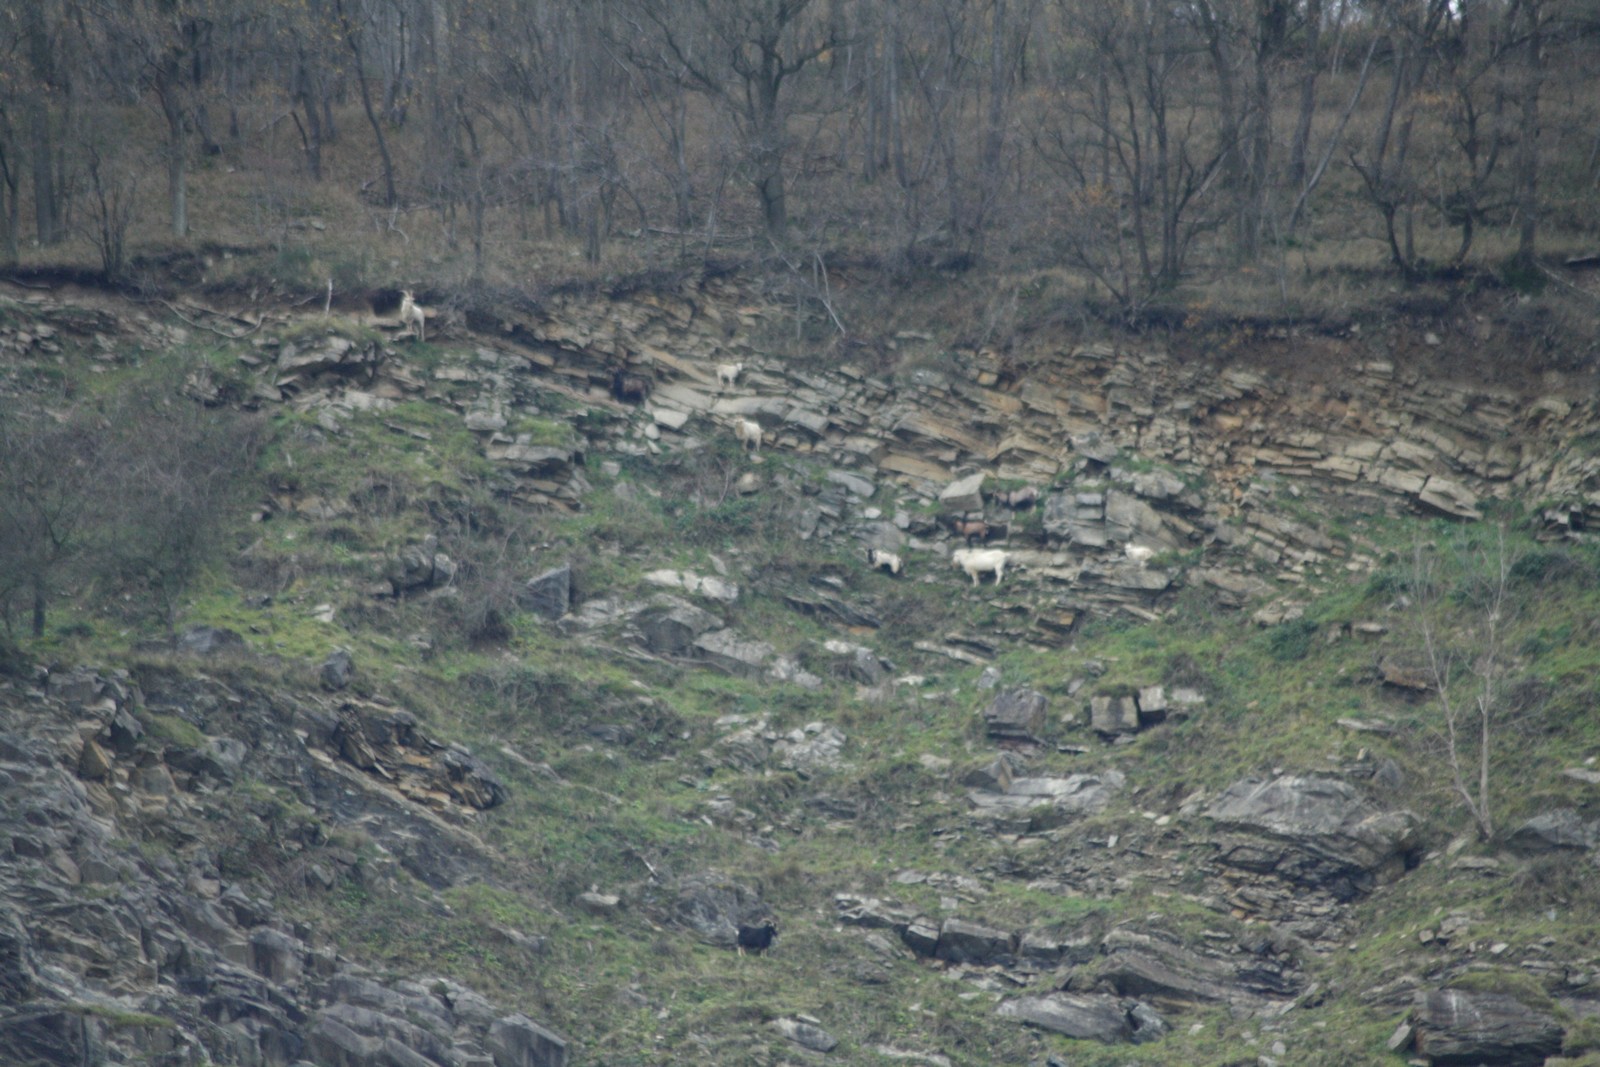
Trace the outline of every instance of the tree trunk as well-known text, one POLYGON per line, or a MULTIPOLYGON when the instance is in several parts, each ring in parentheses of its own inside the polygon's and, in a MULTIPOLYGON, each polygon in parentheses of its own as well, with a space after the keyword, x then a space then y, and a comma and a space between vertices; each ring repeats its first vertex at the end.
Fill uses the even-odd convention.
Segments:
POLYGON ((1316 101, 1316 84, 1320 73, 1321 27, 1323 16, 1323 0, 1307 0, 1305 14, 1304 68, 1300 85, 1299 115, 1291 144, 1287 178, 1289 187, 1295 191, 1303 188, 1307 176, 1309 142, 1316 101))
POLYGON ((41 246, 49 247, 58 244, 64 237, 59 199, 53 169, 55 149, 49 111, 43 100, 32 100, 28 106, 31 148, 32 179, 34 195, 36 236, 41 246))
POLYGON ((1518 212, 1520 219, 1519 242, 1516 257, 1517 266, 1526 272, 1536 268, 1538 215, 1539 155, 1539 101, 1543 79, 1542 62, 1543 30, 1540 0, 1523 0, 1527 23, 1524 81, 1521 105, 1521 119, 1517 155, 1518 212))
POLYGON ((29 134, 35 213, 36 236, 41 246, 53 246, 65 238, 59 191, 54 168, 57 154, 50 110, 46 95, 55 85, 54 51, 45 20, 45 5, 41 3, 24 3, 18 6, 23 15, 30 71, 34 82, 26 106, 29 134))
POLYGON ((46 599, 45 580, 42 574, 36 574, 33 583, 31 630, 32 634, 35 638, 42 638, 45 632, 46 622, 46 599))
POLYGON ((382 165, 385 193, 385 207, 393 207, 397 202, 397 197, 393 163, 383 128, 375 109, 360 44, 359 31, 345 14, 342 2, 337 8, 341 21, 346 44, 351 53, 365 115, 374 134, 382 165))
POLYGON ((188 236, 187 192, 187 140, 183 127, 181 115, 169 115, 169 138, 167 168, 172 235, 183 238, 188 236))

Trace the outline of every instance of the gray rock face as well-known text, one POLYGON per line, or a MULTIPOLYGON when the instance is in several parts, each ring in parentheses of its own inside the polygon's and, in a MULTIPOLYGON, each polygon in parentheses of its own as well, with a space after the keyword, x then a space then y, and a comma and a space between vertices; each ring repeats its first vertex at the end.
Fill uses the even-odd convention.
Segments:
POLYGON ((703 634, 696 639, 693 646, 695 652, 709 663, 730 673, 751 678, 760 677, 775 654, 774 648, 767 643, 741 637, 730 629, 720 629, 703 634))
POLYGON ((1449 990, 1436 990, 1417 994, 1412 1013, 1415 1049, 1437 1067, 1468 1067, 1487 1063, 1509 1067, 1535 1067, 1560 1050, 1565 1032, 1555 1017, 1528 1007, 1510 996, 1449 990))
POLYGON ((1226 864, 1326 890, 1339 900, 1350 900, 1367 892, 1379 881, 1399 876, 1414 846, 1415 817, 1406 811, 1381 811, 1348 783, 1334 779, 1285 776, 1269 780, 1245 779, 1227 788, 1205 813, 1221 827, 1236 834, 1222 841, 1219 859, 1226 864))
POLYGON ((828 1053, 838 1045, 838 1039, 820 1026, 804 1020, 787 1018, 781 1018, 773 1021, 773 1027, 787 1039, 802 1047, 817 1053, 828 1053))
POLYGON ((1125 776, 1119 770, 1109 769, 1103 772, 1072 775, 1063 778, 1008 778, 1001 791, 995 792, 983 787, 968 796, 979 818, 990 820, 1015 833, 1042 833, 1066 824, 1074 817, 1103 810, 1112 798, 1125 785, 1125 776))
POLYGON ((393 594, 399 596, 444 584, 454 576, 456 567, 449 557, 437 551, 437 538, 431 535, 418 544, 407 546, 388 562, 385 573, 393 594))
POLYGON ((567 1060, 567 1046, 563 1039, 519 1013, 498 1020, 491 1025, 486 1046, 493 1057, 495 1067, 565 1067, 567 1060))
MULTIPOLYGON (((156 801, 174 832, 196 842, 231 831, 214 825, 203 798, 236 776, 246 761, 265 783, 334 822, 361 823, 389 858, 373 862, 362 877, 393 879, 397 865, 414 865, 436 885, 448 884, 462 838, 438 816, 423 817, 403 793, 443 810, 505 795, 467 750, 430 742, 408 714, 347 703, 342 714, 277 705, 265 694, 176 673, 143 679, 148 706, 200 716, 211 736, 192 748, 116 725, 127 688, 101 684, 60 687, 101 701, 75 721, 59 699, 0 686, 0 839, 10 843, 9 859, 0 866, 0 1062, 59 1067, 126 1063, 423 1067, 563 1064, 562 1040, 492 1008, 481 996, 441 979, 381 983, 349 972, 350 963, 295 936, 299 929, 273 912, 272 887, 252 883, 250 870, 223 871, 207 848, 150 857, 124 847, 129 831, 118 822, 156 801), (93 785, 72 776, 93 747, 93 785), (101 741, 78 733, 95 719, 102 723, 101 741), (109 1020, 148 1015, 151 1023, 109 1020), (90 884, 115 891, 84 894, 90 884)), ((340 848, 322 848, 304 862, 304 890, 315 894, 339 884, 340 848)), ((303 857, 311 838, 287 841, 303 857)))
POLYGON ((893 664, 878 655, 871 649, 859 644, 835 639, 829 639, 824 642, 824 650, 828 655, 826 666, 827 673, 866 685, 876 685, 886 680, 893 668, 893 664))
POLYGON ((231 651, 243 651, 246 647, 244 639, 241 635, 230 629, 206 626, 187 629, 177 637, 176 644, 177 651, 198 656, 209 656, 231 651))
POLYGON ((319 671, 319 679, 323 687, 331 691, 337 691, 347 688, 353 678, 354 666, 352 657, 349 650, 341 648, 331 653, 323 663, 319 671))
POLYGON ((1015 938, 1009 932, 951 918, 941 925, 934 954, 937 958, 954 963, 970 963, 980 965, 1009 965, 1015 962, 1015 938))
POLYGON ((570 565, 562 564, 528 580, 518 594, 517 601, 519 607, 545 619, 556 620, 567 614, 572 605, 572 571, 570 565))
POLYGON ((987 475, 981 472, 958 479, 949 484, 939 493, 939 503, 942 509, 961 513, 979 511, 982 507, 982 485, 987 475))
POLYGON ((770 912, 755 889, 715 872, 710 871, 685 877, 678 885, 675 906, 675 919, 709 943, 731 949, 737 942, 738 924, 770 912))
POLYGON ((1108 736, 1138 732, 1140 721, 1137 700, 1131 696, 1095 696, 1090 699, 1090 726, 1097 733, 1108 736))
POLYGON ((723 625, 722 621, 711 613, 678 598, 662 596, 638 620, 639 630, 646 648, 653 652, 664 655, 687 655, 700 636, 723 625))
POLYGON ((1279 960, 1262 955, 1223 957, 1204 955, 1172 940, 1120 927, 1107 934, 1101 945, 1105 957, 1099 976, 1121 995, 1139 997, 1167 1008, 1182 1009, 1213 1002, 1248 1002, 1255 998, 1281 998, 1294 996, 1301 987, 1299 975, 1279 960))
POLYGON ((983 712, 988 735, 995 739, 1037 741, 1046 733, 1048 701, 1044 695, 1032 689, 1013 689, 1001 692, 983 712))
POLYGON ((842 764, 841 754, 847 739, 845 734, 835 726, 814 724, 814 728, 795 731, 793 735, 778 741, 773 747, 773 753, 781 767, 795 771, 803 778, 809 778, 839 768, 842 764))
POLYGON ((1520 851, 1533 853, 1563 850, 1587 850, 1593 847, 1599 834, 1595 823, 1585 822, 1575 809, 1563 808, 1540 814, 1524 822, 1509 835, 1508 844, 1520 851))
MULTIPOLYGON (((1135 1020, 1131 1016, 1137 1004, 1109 995, 1058 992, 1042 996, 1017 998, 1002 1003, 996 1011, 1000 1017, 1013 1019, 1080 1040, 1096 1040, 1107 1044, 1136 1039, 1135 1020)), ((1148 1031, 1159 1026, 1163 1033, 1166 1026, 1152 1010, 1146 1008, 1137 1016, 1140 1029, 1148 1031)))

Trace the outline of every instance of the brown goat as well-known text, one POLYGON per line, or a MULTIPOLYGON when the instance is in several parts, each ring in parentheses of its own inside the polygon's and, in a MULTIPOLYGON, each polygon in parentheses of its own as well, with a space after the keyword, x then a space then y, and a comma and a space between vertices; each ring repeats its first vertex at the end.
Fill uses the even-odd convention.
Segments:
POLYGON ((976 541, 986 542, 992 534, 992 528, 987 522, 981 519, 972 519, 956 518, 951 521, 951 530, 956 536, 964 538, 969 545, 976 541))
POLYGON ((619 367, 613 373, 611 385, 612 395, 620 402, 635 404, 642 403, 652 392, 652 384, 649 378, 627 372, 619 367))

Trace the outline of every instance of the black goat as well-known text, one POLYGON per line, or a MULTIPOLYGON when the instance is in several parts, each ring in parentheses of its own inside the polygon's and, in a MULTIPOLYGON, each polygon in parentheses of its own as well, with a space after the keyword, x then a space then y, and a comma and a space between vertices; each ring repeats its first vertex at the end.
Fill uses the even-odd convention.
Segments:
POLYGON ((646 377, 626 372, 624 369, 618 368, 613 373, 611 385, 611 393, 618 401, 635 404, 640 403, 650 395, 653 383, 646 377))
POLYGON ((758 956, 768 951, 776 940, 778 931, 775 919, 769 917, 757 925, 737 924, 737 949, 740 956, 744 955, 747 948, 758 956))

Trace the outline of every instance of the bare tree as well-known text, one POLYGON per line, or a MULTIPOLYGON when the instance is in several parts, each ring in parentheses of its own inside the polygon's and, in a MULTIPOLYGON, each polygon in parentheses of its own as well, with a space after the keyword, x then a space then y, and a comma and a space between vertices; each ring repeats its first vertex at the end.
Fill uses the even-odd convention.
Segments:
POLYGON ((54 0, 41 0, 37 3, 21 3, 13 8, 22 18, 21 43, 31 77, 23 98, 28 130, 36 234, 40 245, 57 245, 66 235, 62 186, 59 130, 66 124, 64 112, 72 102, 71 82, 65 77, 60 5, 54 0))
POLYGON ((100 253, 103 273, 108 281, 121 281, 126 262, 126 241, 137 204, 138 169, 129 165, 125 157, 130 148, 119 141, 92 137, 83 148, 89 195, 88 211, 91 227, 91 239, 100 253))
POLYGON ((634 0, 628 8, 638 41, 630 57, 636 63, 679 75, 722 107, 739 129, 750 182, 760 204, 767 234, 777 240, 786 236, 789 220, 785 167, 789 143, 789 84, 814 61, 839 43, 834 36, 835 23, 814 17, 812 0, 689 0, 671 5, 654 0, 634 0))
POLYGON ((1419 544, 1414 548, 1411 566, 1416 618, 1427 672, 1442 716, 1439 726, 1453 793, 1471 816, 1481 841, 1491 840, 1495 829, 1494 757, 1507 712, 1506 697, 1514 665, 1506 640, 1515 607, 1509 589, 1515 560, 1507 545, 1505 527, 1499 527, 1488 545, 1458 542, 1443 550, 1419 544))
POLYGON ((1193 78, 1194 43, 1173 11, 1159 3, 1145 3, 1135 10, 1061 0, 1060 17, 1079 26, 1093 48, 1096 76, 1080 81, 1064 70, 1055 124, 1039 129, 1033 141, 1039 157, 1061 178, 1068 205, 1056 234, 1073 263, 1100 281, 1126 311, 1136 311, 1153 294, 1178 282, 1190 241, 1199 230, 1214 223, 1196 208, 1218 177, 1229 147, 1201 134, 1200 109, 1184 88, 1193 78))
POLYGON ((13 605, 21 597, 29 607, 31 633, 36 637, 44 636, 49 605, 58 583, 85 555, 105 486, 103 426, 88 409, 64 403, 55 412, 40 405, 24 406, 9 397, 0 408, 0 615, 8 632, 12 631, 13 605))

